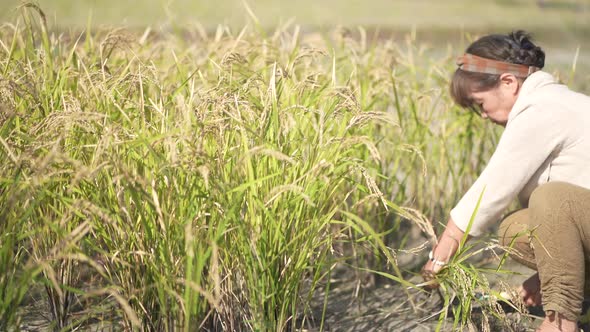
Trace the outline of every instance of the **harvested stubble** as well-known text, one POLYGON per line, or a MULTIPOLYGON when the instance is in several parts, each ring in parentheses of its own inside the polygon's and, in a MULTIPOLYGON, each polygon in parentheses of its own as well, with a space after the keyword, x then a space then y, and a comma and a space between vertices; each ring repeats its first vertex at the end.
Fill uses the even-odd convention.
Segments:
POLYGON ((42 12, 34 6, 25 6, 14 23, 0 29, 0 111, 0 221, 0 330, 20 326, 27 295, 43 286, 55 329, 68 329, 104 320, 128 329, 159 331, 206 329, 276 331, 299 329, 305 322, 314 288, 325 281, 335 263, 347 262, 377 271, 406 286, 391 248, 404 248, 409 228, 420 228, 431 237, 433 224, 449 206, 441 197, 452 199, 471 182, 491 149, 494 135, 489 128, 452 106, 446 92, 450 54, 437 59, 410 37, 405 43, 386 39, 368 40, 361 28, 356 39, 344 31, 330 35, 301 34, 298 26, 285 26, 270 34, 249 26, 236 33, 222 26, 213 35, 191 30, 184 36, 164 32, 137 34, 123 30, 87 31, 81 34, 49 32, 42 12))

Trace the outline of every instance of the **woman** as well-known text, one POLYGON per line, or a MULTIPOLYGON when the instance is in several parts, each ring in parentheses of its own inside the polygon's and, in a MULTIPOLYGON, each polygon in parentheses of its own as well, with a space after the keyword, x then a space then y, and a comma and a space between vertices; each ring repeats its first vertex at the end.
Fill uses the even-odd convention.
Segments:
POLYGON ((514 198, 518 197, 523 209, 504 218, 500 227, 500 241, 506 245, 512 245, 515 250, 512 256, 538 272, 522 284, 520 294, 527 305, 543 305, 547 316, 537 331, 577 331, 577 321, 581 311, 585 285, 585 271, 590 252, 590 97, 572 91, 560 84, 548 73, 541 71, 544 65, 544 52, 531 42, 530 36, 521 30, 507 35, 491 35, 480 38, 468 47, 464 56, 460 57, 450 87, 453 99, 461 106, 478 110, 482 117, 506 128, 490 161, 479 177, 451 212, 447 226, 430 254, 423 271, 427 279, 441 269, 455 253, 459 243, 468 227, 471 216, 481 195, 480 205, 469 232, 469 236, 480 236, 488 225, 497 221, 514 198))

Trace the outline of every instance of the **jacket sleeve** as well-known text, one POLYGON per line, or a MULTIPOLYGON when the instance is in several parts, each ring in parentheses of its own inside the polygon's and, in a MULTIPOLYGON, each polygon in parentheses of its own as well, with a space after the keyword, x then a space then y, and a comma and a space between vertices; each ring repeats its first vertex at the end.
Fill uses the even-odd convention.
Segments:
POLYGON ((455 223, 461 230, 466 231, 480 196, 483 193, 479 208, 476 212, 469 234, 473 236, 480 236, 492 222, 496 222, 507 207, 556 149, 560 147, 564 139, 564 134, 555 123, 555 118, 551 116, 551 110, 528 107, 510 121, 501 137, 497 147, 488 164, 475 182, 458 203, 451 211, 451 217, 455 223))

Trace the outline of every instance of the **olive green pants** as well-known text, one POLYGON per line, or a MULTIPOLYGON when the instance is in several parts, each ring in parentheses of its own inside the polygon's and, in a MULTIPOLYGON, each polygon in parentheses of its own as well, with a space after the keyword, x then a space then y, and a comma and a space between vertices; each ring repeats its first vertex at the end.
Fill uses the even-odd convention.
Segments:
POLYGON ((590 190, 577 186, 561 182, 550 182, 535 189, 530 198, 528 208, 514 212, 504 219, 499 230, 499 238, 502 245, 512 247, 511 257, 523 264, 538 271, 541 282, 542 302, 545 311, 553 311, 562 314, 566 319, 577 320, 581 314, 584 295, 590 295, 590 264, 588 260, 590 256, 590 190))

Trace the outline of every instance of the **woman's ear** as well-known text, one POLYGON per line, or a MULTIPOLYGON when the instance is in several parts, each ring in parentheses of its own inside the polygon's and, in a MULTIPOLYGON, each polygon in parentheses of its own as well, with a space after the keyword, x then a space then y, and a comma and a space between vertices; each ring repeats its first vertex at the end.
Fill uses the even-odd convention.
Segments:
POLYGON ((500 75, 500 86, 508 92, 513 95, 517 95, 519 91, 520 86, 520 82, 518 78, 514 75, 509 73, 504 73, 500 75))

